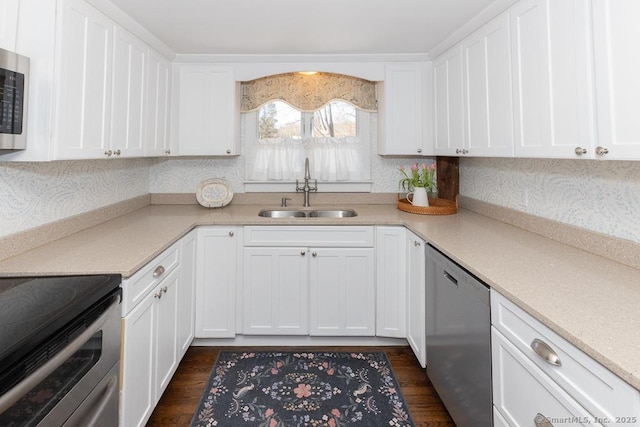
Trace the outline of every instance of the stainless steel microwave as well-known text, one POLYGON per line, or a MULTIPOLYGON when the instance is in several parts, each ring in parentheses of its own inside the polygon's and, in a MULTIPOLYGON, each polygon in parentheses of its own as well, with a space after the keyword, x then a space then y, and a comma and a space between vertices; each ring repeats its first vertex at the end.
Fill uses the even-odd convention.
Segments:
POLYGON ((29 58, 0 48, 0 155, 17 150, 26 149, 26 121, 28 102, 29 58))

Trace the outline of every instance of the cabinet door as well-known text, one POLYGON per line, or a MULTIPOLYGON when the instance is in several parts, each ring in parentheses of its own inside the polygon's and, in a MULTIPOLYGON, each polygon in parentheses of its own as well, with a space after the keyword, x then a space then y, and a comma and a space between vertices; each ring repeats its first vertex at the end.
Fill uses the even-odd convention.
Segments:
POLYGON ((179 76, 179 114, 178 145, 180 155, 239 155, 239 134, 238 129, 239 115, 236 85, 231 67, 185 66, 180 67, 179 76))
POLYGON ((513 124, 509 40, 509 23, 507 14, 503 14, 482 27, 462 42, 464 70, 465 120, 465 134, 464 147, 470 156, 513 156, 513 124))
POLYGON ((154 409, 156 402, 154 364, 156 349, 157 322, 156 322, 158 306, 152 291, 148 296, 139 303, 123 320, 123 330, 122 369, 120 401, 120 425, 127 426, 144 426, 154 409))
POLYGON ((425 74, 425 70, 421 64, 396 64, 385 66, 385 82, 380 86, 379 97, 379 121, 380 128, 378 154, 383 155, 419 155, 423 153, 425 143, 424 138, 422 124, 425 120, 423 104, 425 95, 423 82, 425 74))
POLYGON ((60 69, 57 108, 58 113, 55 156, 57 159, 104 158, 110 144, 110 122, 112 83, 113 37, 114 25, 110 20, 85 2, 80 0, 63 1, 61 37, 60 44, 61 52, 59 60, 60 69))
POLYGON ((20 0, 0 0, 0 48, 12 51, 16 51, 16 41, 19 7, 20 0))
POLYGON ((515 132, 515 156, 520 157, 574 158, 583 157, 592 158, 595 136, 593 111, 594 107, 592 77, 589 0, 521 0, 510 9, 512 47, 515 132))
POLYGON ((168 385, 179 363, 178 352, 178 304, 179 300, 178 295, 180 282, 180 269, 174 271, 163 280, 154 294, 154 297, 158 295, 156 303, 158 307, 156 315, 156 330, 155 377, 155 404, 159 400, 162 394, 168 385))
POLYGON ((376 227, 376 294, 377 298, 376 317, 376 335, 385 337, 406 338, 407 309, 407 287, 406 250, 406 227, 376 227))
POLYGON ((312 248, 310 262, 310 289, 309 302, 310 334, 317 336, 375 336, 375 302, 374 257, 373 248, 312 248))
POLYGON ((599 150, 599 157, 609 159, 640 159, 640 122, 637 117, 640 110, 640 58, 637 51, 637 42, 640 37, 640 28, 637 23, 640 15, 640 2, 633 0, 601 0, 593 2, 596 78, 598 109, 598 125, 599 135, 598 144, 605 150, 599 150))
POLYGON ((309 334, 308 319, 308 252, 306 248, 253 247, 245 247, 244 251, 243 306, 243 334, 272 335, 305 335, 309 334))
POLYGON ((177 322, 178 359, 180 360, 187 350, 194 338, 195 310, 196 263, 197 235, 197 231, 195 229, 181 239, 180 243, 181 247, 180 252, 180 284, 178 290, 178 317, 177 322))
POLYGON ((413 351, 422 367, 426 367, 427 356, 426 355, 426 334, 425 327, 426 323, 425 308, 426 304, 425 291, 425 242, 415 234, 408 231, 406 236, 407 254, 408 289, 407 312, 407 339, 413 351))
POLYGON ((111 113, 111 138, 110 149, 116 157, 140 157, 144 156, 145 134, 146 90, 148 59, 148 47, 140 40, 124 29, 116 26, 114 40, 113 89, 111 113))
POLYGON ((170 155, 169 125, 171 65, 169 61, 153 50, 149 50, 149 67, 147 86, 146 131, 146 137, 145 156, 163 156, 170 155))
POLYGON ((436 155, 442 155, 446 156, 459 154, 464 144, 464 107, 463 84, 463 64, 462 45, 457 45, 433 60, 433 78, 434 86, 433 90, 434 104, 434 125, 435 151, 436 155))
POLYGON ((544 425, 542 422, 547 416, 556 419, 576 419, 593 420, 592 416, 578 404, 561 388, 543 373, 499 332, 492 327, 492 355, 493 401, 496 409, 511 426, 523 426, 544 425))
POLYGON ((235 338, 237 264, 236 248, 238 243, 237 231, 235 227, 200 227, 198 231, 197 258, 196 313, 196 338, 235 338))

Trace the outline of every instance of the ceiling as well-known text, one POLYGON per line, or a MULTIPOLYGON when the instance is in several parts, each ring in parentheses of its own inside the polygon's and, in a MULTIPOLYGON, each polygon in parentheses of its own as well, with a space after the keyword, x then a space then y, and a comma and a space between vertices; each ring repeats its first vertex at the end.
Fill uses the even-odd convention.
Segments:
POLYGON ((331 54, 405 54, 426 53, 495 0, 110 0, 117 6, 179 54, 308 55, 331 54))

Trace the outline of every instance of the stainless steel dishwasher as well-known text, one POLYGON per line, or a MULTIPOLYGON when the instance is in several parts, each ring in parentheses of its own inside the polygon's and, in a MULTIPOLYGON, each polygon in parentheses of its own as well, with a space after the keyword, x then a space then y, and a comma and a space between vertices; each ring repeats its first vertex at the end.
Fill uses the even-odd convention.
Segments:
POLYGON ((426 337, 427 359, 427 374, 454 421, 458 427, 473 426, 492 426, 491 356, 490 333, 490 307, 489 288, 435 248, 428 246, 426 258, 426 290, 427 312, 426 337))

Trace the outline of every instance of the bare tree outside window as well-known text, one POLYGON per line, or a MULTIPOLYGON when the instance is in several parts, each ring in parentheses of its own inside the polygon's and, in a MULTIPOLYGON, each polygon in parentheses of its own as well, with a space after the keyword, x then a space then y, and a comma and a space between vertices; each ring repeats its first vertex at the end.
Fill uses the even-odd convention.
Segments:
POLYGON ((314 113, 312 120, 312 137, 341 137, 356 136, 356 108, 352 105, 346 102, 340 101, 332 101, 319 110, 314 113))

